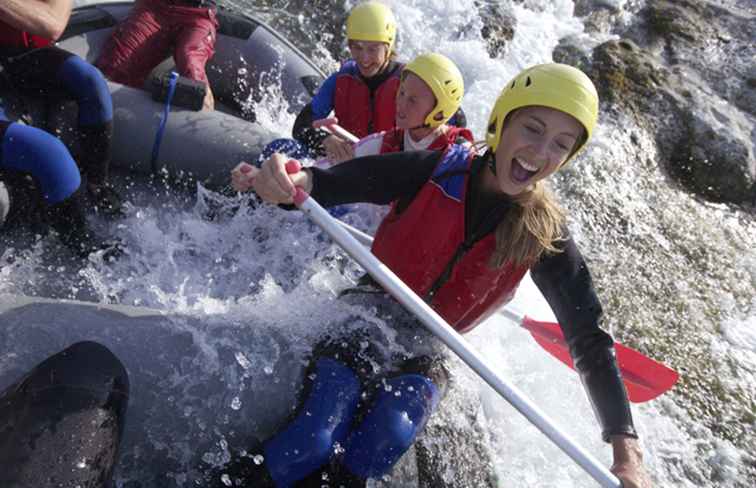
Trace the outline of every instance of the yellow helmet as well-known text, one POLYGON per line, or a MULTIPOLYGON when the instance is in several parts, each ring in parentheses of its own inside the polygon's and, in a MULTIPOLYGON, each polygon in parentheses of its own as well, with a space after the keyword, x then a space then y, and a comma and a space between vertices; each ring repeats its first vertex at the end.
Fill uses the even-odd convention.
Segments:
POLYGON ((425 124, 430 127, 435 128, 446 122, 449 118, 453 116, 459 108, 464 92, 464 81, 461 73, 455 64, 448 58, 438 53, 421 54, 404 67, 404 71, 412 72, 425 82, 431 89, 436 99, 436 105, 425 119, 425 124), (437 118, 440 113, 441 117, 437 118))
POLYGON ((390 8, 384 4, 376 1, 369 1, 356 6, 351 10, 346 23, 347 40, 383 42, 389 44, 389 50, 393 49, 396 33, 396 20, 390 8))
POLYGON ((584 147, 586 142, 590 139, 598 118, 598 96, 595 86, 585 73, 578 69, 568 65, 555 63, 534 66, 521 72, 504 87, 495 104, 489 119, 486 137, 487 145, 495 152, 500 141, 503 123, 509 113, 519 108, 527 106, 543 106, 559 110, 572 116, 584 126, 587 136, 584 142, 574 151, 573 156, 584 147))

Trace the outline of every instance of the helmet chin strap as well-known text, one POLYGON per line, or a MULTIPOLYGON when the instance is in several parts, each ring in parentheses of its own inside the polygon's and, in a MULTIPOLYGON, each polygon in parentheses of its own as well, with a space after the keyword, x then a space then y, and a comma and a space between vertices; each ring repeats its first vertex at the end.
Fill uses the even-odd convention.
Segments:
MULTIPOLYGON (((408 131, 425 128, 430 128, 432 132, 437 130, 442 124, 439 125, 435 127, 432 127, 429 123, 425 122, 423 124, 412 127, 406 129, 404 129, 408 131)), ((435 116, 438 117, 438 114, 435 116)))
POLYGON ((484 156, 485 163, 495 176, 497 175, 495 155, 490 149, 484 154, 483 158, 484 156))
POLYGON ((423 128, 430 128, 430 125, 426 123, 427 124, 423 124, 405 129, 406 131, 410 131, 423 128))

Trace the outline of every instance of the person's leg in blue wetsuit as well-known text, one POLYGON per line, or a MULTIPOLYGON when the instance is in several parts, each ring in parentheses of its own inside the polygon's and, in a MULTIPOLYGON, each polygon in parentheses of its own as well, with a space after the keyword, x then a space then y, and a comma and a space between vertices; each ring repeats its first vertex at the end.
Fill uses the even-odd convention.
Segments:
POLYGON ((11 187, 4 185, 7 194, 5 204, 8 220, 16 212, 35 204, 28 199, 37 197, 36 192, 26 188, 19 188, 20 175, 31 175, 45 204, 46 218, 58 233, 62 241, 76 252, 84 256, 96 250, 104 249, 107 256, 114 256, 120 253, 119 247, 114 243, 107 243, 96 238, 89 229, 79 196, 80 178, 79 171, 69 152, 60 140, 40 129, 7 121, 0 107, 0 178, 6 180, 11 187), (16 185, 11 184, 11 180, 15 180, 16 185))
POLYGON ((108 486, 122 436, 129 393, 129 383, 126 369, 107 348, 94 342, 79 342, 43 361, 23 378, 0 394, 0 486, 5 488, 48 487, 55 486, 101 488, 108 486))
POLYGON ((97 208, 110 216, 121 212, 121 199, 108 184, 109 170, 112 152, 113 114, 112 101, 107 83, 99 70, 76 55, 56 47, 49 47, 25 52, 5 53, 2 62, 6 75, 14 90, 25 95, 52 103, 69 100, 77 101, 78 106, 77 133, 81 148, 78 158, 81 169, 87 178, 87 189, 97 208))

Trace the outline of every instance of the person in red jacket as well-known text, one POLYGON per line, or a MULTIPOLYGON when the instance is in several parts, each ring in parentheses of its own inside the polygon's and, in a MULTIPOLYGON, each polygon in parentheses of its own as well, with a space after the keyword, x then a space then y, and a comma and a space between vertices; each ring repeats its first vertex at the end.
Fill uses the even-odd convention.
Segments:
POLYGON ((205 110, 214 109, 214 100, 206 73, 206 64, 213 55, 218 23, 216 19, 216 2, 212 0, 138 0, 126 21, 117 27, 107 42, 95 63, 110 80, 137 88, 142 88, 150 71, 172 53, 179 75, 207 84, 206 96, 203 105, 205 110))
MULTIPOLYGON (((453 144, 473 144, 473 134, 469 129, 447 124, 448 120, 458 112, 464 92, 464 81, 461 73, 451 60, 437 52, 418 56, 402 70, 401 81, 396 100, 396 128, 367 136, 355 144, 354 153, 356 157, 409 150, 443 150, 453 144)), ((337 163, 342 161, 331 161, 337 163)))
POLYGON ((394 49, 396 34, 396 21, 389 7, 376 1, 369 1, 357 5, 351 10, 347 20, 346 31, 351 58, 343 64, 340 70, 329 77, 321 86, 312 100, 300 113, 294 124, 293 137, 316 155, 326 155, 333 160, 353 158, 352 144, 313 127, 312 122, 326 117, 333 111, 341 126, 360 138, 372 133, 393 128, 395 121, 395 100, 400 81, 399 77, 404 64, 395 61, 394 49))
MULTIPOLYGON (((543 183, 584 148, 594 130, 598 116, 598 96, 592 81, 575 67, 554 63, 527 68, 507 83, 495 103, 488 122, 484 154, 456 144, 444 151, 410 151, 358 158, 326 169, 311 167, 287 172, 288 157, 276 153, 258 168, 248 164, 232 172, 232 184, 238 192, 252 188, 265 202, 290 205, 299 186, 325 207, 360 201, 381 204, 395 202, 376 233, 372 252, 455 329, 462 333, 471 330, 511 299, 527 270, 555 313, 602 430, 602 438, 614 448, 613 471, 627 488, 650 488, 611 336, 601 329, 602 311, 587 265, 567 229, 564 214, 543 183)), ((249 457, 234 459, 228 469, 233 477, 250 475, 266 488, 327 479, 345 487, 365 487, 366 480, 384 477, 410 446, 442 399, 447 380, 443 350, 408 311, 368 282, 341 297, 376 311, 386 327, 357 317, 334 323, 314 352, 301 407, 287 425, 265 441, 246 450, 249 457)))

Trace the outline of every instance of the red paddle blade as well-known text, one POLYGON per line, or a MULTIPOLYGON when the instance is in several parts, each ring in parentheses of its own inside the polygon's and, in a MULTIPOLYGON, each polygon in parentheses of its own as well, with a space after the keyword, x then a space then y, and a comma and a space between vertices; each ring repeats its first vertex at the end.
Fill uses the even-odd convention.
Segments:
MULTIPOLYGON (((661 363, 649 358, 637 351, 619 344, 615 343, 615 347, 619 368, 631 402, 638 403, 645 402, 653 399, 670 389, 677 381, 679 377, 678 373, 661 363)), ((575 369, 561 329, 557 323, 537 321, 525 316, 521 325, 530 331, 537 343, 562 362, 573 369, 575 369)))

